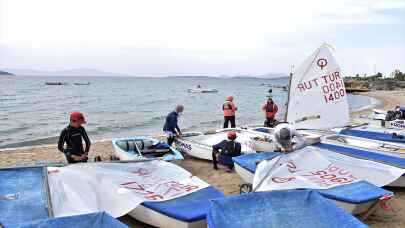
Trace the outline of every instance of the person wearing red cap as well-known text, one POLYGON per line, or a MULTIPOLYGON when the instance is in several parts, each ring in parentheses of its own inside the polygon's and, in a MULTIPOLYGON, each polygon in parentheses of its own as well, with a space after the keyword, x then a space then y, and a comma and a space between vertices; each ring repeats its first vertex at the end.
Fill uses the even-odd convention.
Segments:
POLYGON ((231 123, 231 128, 235 128, 236 127, 235 118, 235 114, 237 110, 237 108, 235 104, 233 102, 233 96, 228 96, 226 99, 225 103, 222 106, 222 108, 224 116, 224 123, 223 127, 228 129, 229 123, 231 123))
POLYGON ((86 121, 83 114, 79 112, 72 112, 70 115, 70 122, 68 126, 64 129, 62 131, 59 138, 58 145, 58 150, 65 154, 66 160, 67 158, 68 163, 72 163, 87 162, 88 158, 88 154, 90 147, 91 143, 89 138, 82 124, 86 124, 86 121), (84 150, 82 141, 84 140, 86 145, 84 150))
POLYGON ((234 166, 233 162, 232 157, 240 156, 241 154, 241 145, 240 143, 235 141, 237 137, 237 133, 233 131, 229 131, 227 136, 229 140, 224 140, 221 142, 213 146, 212 156, 213 162, 213 167, 216 171, 218 169, 217 165, 218 163, 223 165, 227 167, 226 172, 231 172, 234 166))

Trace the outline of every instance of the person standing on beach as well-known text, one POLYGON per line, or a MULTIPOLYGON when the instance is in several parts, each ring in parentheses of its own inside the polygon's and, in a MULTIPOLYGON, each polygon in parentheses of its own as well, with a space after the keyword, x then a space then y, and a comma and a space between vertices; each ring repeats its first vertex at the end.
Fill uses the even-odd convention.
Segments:
POLYGON ((222 106, 222 108, 224 116, 224 123, 223 127, 228 129, 229 123, 231 124, 231 128, 235 128, 236 127, 235 118, 235 114, 237 110, 237 108, 235 104, 233 102, 233 96, 228 96, 226 99, 225 103, 222 106))
POLYGON ((262 109, 265 114, 266 119, 264 123, 264 127, 274 127, 276 124, 275 116, 278 111, 278 107, 274 102, 271 96, 269 96, 267 101, 266 104, 263 105, 262 109))
POLYGON ((62 131, 59 138, 58 146, 58 150, 65 154, 68 163, 72 163, 87 162, 88 158, 88 154, 90 147, 91 143, 89 138, 83 126, 82 125, 86 123, 85 119, 83 114, 79 112, 72 112, 70 115, 70 122, 68 126, 64 129, 62 131), (83 147, 83 139, 85 142, 85 150, 83 147))
POLYGON ((170 146, 172 145, 174 141, 176 136, 180 136, 181 135, 181 131, 178 125, 178 120, 179 114, 183 112, 184 110, 184 106, 182 105, 177 105, 174 111, 173 111, 167 115, 164 126, 163 125, 163 130, 165 133, 167 137, 167 141, 170 146))

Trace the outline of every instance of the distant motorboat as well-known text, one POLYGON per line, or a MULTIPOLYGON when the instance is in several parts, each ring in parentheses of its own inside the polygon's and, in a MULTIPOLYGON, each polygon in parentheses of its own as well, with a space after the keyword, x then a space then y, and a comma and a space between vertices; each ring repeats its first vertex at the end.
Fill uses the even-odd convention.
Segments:
POLYGON ((45 82, 45 85, 65 85, 68 83, 58 82, 45 82))
POLYGON ((90 82, 86 82, 88 83, 72 83, 75 85, 90 85, 90 82))
POLYGON ((259 85, 262 86, 281 89, 284 91, 288 91, 288 87, 287 86, 279 85, 275 85, 267 83, 263 83, 259 85))
POLYGON ((219 91, 216 89, 211 89, 195 88, 189 88, 188 91, 190 93, 215 93, 219 91))

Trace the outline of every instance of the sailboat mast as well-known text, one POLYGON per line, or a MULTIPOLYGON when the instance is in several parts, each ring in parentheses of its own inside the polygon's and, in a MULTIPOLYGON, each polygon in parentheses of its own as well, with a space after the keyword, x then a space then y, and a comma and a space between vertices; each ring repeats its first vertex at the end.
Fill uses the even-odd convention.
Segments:
POLYGON ((288 90, 287 99, 286 106, 286 110, 285 114, 284 121, 287 122, 288 109, 289 105, 290 95, 291 90, 290 86, 291 88, 291 83, 293 75, 294 64, 293 66, 292 64, 289 78, 288 90))

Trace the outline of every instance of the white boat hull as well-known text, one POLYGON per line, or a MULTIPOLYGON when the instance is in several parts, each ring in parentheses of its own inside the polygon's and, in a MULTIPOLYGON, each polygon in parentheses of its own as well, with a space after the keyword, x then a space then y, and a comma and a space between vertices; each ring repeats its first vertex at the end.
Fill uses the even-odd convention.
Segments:
POLYGON ((176 139, 176 149, 191 156, 202 159, 207 160, 212 160, 212 146, 217 143, 221 142, 222 140, 226 139, 226 133, 229 131, 236 131, 239 137, 235 140, 242 144, 242 154, 258 152, 273 151, 273 143, 271 139, 267 134, 259 132, 255 132, 250 130, 240 129, 221 129, 212 133, 206 134, 199 132, 187 132, 183 134, 183 137, 176 139))
POLYGON ((193 222, 187 222, 179 220, 176 219, 150 209, 142 205, 140 205, 137 207, 129 213, 130 216, 142 222, 156 227, 169 228, 203 228, 207 227, 207 224, 205 219, 200 220, 193 222))
POLYGON ((212 160, 212 147, 211 147, 193 142, 185 139, 177 139, 175 143, 176 145, 176 149, 184 153, 197 158, 207 160, 212 160))
MULTIPOLYGON (((378 201, 379 200, 371 201, 359 204, 355 204, 346 202, 329 199, 339 206, 343 208, 347 211, 353 214, 363 214, 367 212, 371 212, 376 208, 372 208, 378 201)), ((254 174, 252 173, 235 163, 235 170, 237 174, 241 177, 244 182, 251 184, 253 183, 254 174)))
POLYGON ((392 143, 374 140, 356 137, 343 135, 330 135, 322 137, 322 142, 335 145, 347 147, 352 148, 365 150, 389 156, 392 156, 405 159, 405 145, 396 143, 392 143))

